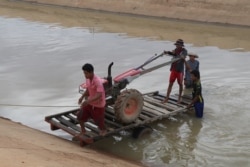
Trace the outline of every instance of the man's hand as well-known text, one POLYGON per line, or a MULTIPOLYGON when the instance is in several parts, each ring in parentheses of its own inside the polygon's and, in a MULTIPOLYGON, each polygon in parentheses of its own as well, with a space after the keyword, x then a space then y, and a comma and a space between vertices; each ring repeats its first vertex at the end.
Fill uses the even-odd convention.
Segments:
POLYGON ((191 104, 190 103, 187 107, 187 109, 189 109, 194 105, 191 104))
POLYGON ((88 100, 86 100, 80 104, 81 106, 80 107, 81 109, 87 105, 89 104, 88 100))
POLYGON ((83 97, 84 96, 81 96, 78 101, 79 106, 82 102, 83 98, 83 97))
POLYGON ((164 54, 168 54, 171 55, 174 54, 170 51, 165 51, 164 49, 164 54))

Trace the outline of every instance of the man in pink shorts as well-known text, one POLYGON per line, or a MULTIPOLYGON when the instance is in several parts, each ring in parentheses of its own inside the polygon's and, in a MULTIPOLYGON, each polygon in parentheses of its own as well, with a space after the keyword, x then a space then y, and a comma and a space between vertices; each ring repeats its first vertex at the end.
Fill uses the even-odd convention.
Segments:
POLYGON ((84 74, 86 79, 86 85, 87 89, 86 90, 79 99, 77 103, 81 105, 79 111, 77 114, 77 118, 80 124, 81 128, 81 133, 78 135, 82 135, 86 132, 84 123, 90 118, 92 118, 98 126, 100 130, 100 135, 104 136, 106 134, 106 130, 104 122, 105 104, 106 104, 105 97, 105 91, 102 83, 100 78, 94 74, 94 67, 90 64, 86 63, 88 64, 83 65, 82 68, 84 74), (82 100, 85 99, 84 101, 82 100))
POLYGON ((184 64, 186 64, 186 63, 185 59, 187 55, 187 51, 184 47, 184 42, 182 39, 178 39, 175 43, 176 47, 175 50, 171 51, 164 51, 165 54, 167 54, 171 55, 175 58, 181 58, 181 59, 177 61, 172 63, 171 66, 170 71, 171 71, 169 79, 169 85, 167 91, 166 97, 163 102, 164 103, 168 102, 169 97, 172 90, 172 87, 175 81, 176 80, 177 80, 179 87, 179 95, 177 103, 180 103, 181 99, 181 97, 183 89, 183 80, 184 68, 184 64))

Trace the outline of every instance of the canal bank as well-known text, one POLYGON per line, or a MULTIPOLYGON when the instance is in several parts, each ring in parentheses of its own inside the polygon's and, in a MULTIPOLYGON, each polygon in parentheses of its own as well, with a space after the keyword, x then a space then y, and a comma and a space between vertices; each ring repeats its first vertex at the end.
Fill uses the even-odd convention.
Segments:
POLYGON ((250 26, 250 1, 246 0, 236 1, 238 0, 229 0, 231 1, 223 0, 136 0, 138 1, 130 0, 67 0, 19 0, 22 1, 35 3, 46 4, 51 4, 55 5, 72 7, 88 9, 92 9, 102 11, 107 11, 119 13, 135 14, 137 15, 152 16, 166 18, 195 21, 211 23, 221 23, 226 24, 239 25, 250 26))
POLYGON ((78 144, 74 144, 70 141, 48 134, 39 131, 17 123, 8 120, 0 117, 0 127, 1 133, 0 137, 1 141, 0 148, 1 148, 0 153, 1 167, 19 167, 23 166, 28 167, 43 166, 47 167, 51 166, 55 167, 70 166, 78 166, 101 167, 127 167, 125 166, 134 167, 140 167, 139 163, 135 163, 107 153, 105 153, 91 149, 85 148, 80 147, 78 144))

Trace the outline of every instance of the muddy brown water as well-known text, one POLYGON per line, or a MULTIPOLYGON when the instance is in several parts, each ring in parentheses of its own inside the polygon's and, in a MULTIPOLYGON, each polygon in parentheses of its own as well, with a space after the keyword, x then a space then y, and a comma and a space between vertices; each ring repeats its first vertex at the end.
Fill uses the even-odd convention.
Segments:
MULTIPOLYGON (((250 166, 250 149, 249 110, 248 100, 250 95, 250 66, 250 55, 249 28, 213 25, 130 16, 45 6, 37 6, 16 3, 10 6, 5 4, 0 6, 0 68, 1 96, 0 116, 6 117, 34 128, 65 138, 70 139, 69 135, 61 131, 50 131, 49 126, 44 120, 45 116, 77 108, 78 90, 78 85, 84 81, 81 69, 82 65, 87 62, 94 64, 96 73, 101 76, 107 76, 107 67, 110 62, 114 62, 112 73, 113 77, 131 68, 139 65, 156 53, 160 53, 164 50, 170 50, 174 47, 173 42, 180 37, 186 41, 185 47, 191 52, 196 52, 199 56, 200 66, 205 104, 204 119, 197 119, 191 114, 181 114, 168 119, 152 123, 153 132, 143 138, 136 140, 130 137, 130 132, 122 132, 89 146, 90 147, 106 151, 130 159, 141 162, 147 166, 231 166, 250 166), (5 104, 20 105, 13 106, 5 104)), ((165 94, 168 82, 169 67, 164 67, 136 79, 127 87, 137 89, 143 92, 158 90, 165 94)), ((169 60, 167 56, 157 61, 152 65, 169 60)), ((177 92, 177 86, 175 85, 172 93, 177 92)))

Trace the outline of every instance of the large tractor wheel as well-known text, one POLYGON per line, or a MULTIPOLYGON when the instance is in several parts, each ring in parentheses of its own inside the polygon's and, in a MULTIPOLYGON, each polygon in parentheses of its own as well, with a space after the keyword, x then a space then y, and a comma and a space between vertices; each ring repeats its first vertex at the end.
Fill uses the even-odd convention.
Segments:
POLYGON ((141 112, 143 105, 143 100, 144 100, 141 93, 138 91, 134 89, 129 89, 125 90, 118 96, 114 106, 115 113, 117 120, 118 120, 123 123, 130 123, 134 121, 138 117, 141 112))

